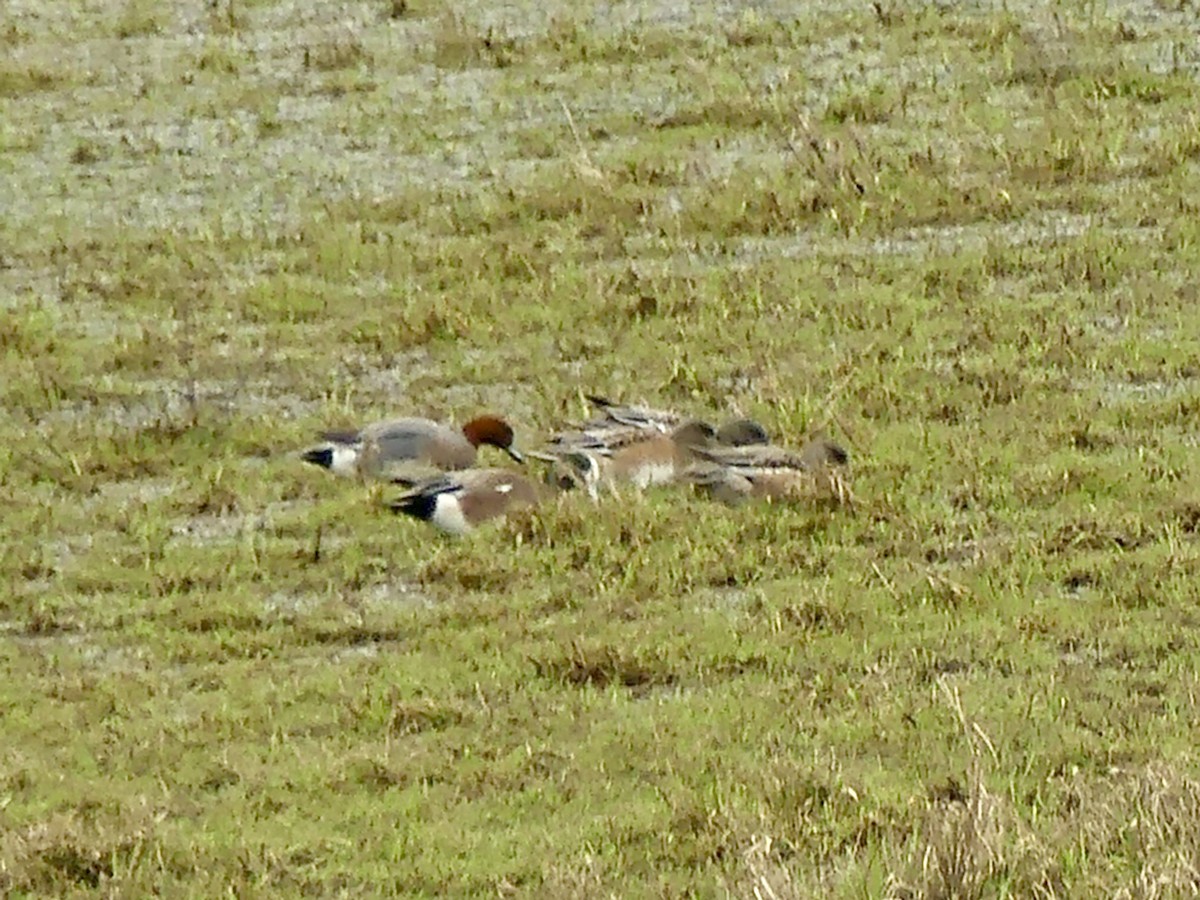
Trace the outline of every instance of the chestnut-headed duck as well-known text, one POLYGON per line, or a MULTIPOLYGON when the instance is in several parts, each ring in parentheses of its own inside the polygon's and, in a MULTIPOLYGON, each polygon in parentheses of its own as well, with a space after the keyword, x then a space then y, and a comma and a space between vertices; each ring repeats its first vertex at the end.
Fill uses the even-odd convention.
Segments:
POLYGON ((474 465, 480 445, 490 445, 502 450, 517 462, 523 462, 523 458, 513 445, 514 439, 513 428, 504 420, 492 414, 473 418, 459 429, 424 418, 406 418, 375 423, 356 431, 332 431, 321 433, 324 443, 305 452, 301 457, 307 462, 329 469, 339 475, 357 475, 369 478, 420 477, 443 471, 462 470, 474 465))

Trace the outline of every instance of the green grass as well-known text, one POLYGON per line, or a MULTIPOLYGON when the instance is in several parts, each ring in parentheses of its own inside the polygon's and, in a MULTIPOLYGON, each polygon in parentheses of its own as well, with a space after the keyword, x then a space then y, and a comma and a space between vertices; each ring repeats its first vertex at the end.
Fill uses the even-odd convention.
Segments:
POLYGON ((206 7, 133 1, 100 13, 60 1, 0 27, 0 173, 12 198, 0 220, 0 497, 0 892, 14 896, 661 896, 810 897, 1193 896, 1197 887, 1200 491, 1194 431, 1200 406, 1200 148, 1193 12, 1177 4, 1009 6, 1007 12, 895 3, 731 12, 718 5, 435 6, 422 0, 306 6, 263 0, 206 7), (671 489, 593 507, 574 495, 456 543, 384 512, 387 491, 323 477, 296 458, 317 429, 401 413, 458 420, 485 409, 509 415, 526 447, 584 411, 583 392, 758 419, 787 441, 824 429, 853 450, 853 508, 716 507, 671 489))

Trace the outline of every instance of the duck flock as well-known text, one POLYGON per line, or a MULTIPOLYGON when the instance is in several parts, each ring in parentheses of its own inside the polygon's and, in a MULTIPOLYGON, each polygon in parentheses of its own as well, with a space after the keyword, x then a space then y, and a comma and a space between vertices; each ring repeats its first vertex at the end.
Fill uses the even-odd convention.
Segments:
POLYGON ((489 444, 523 465, 525 458, 514 445, 514 429, 501 417, 483 414, 458 428, 423 418, 404 418, 374 423, 358 430, 323 432, 321 444, 302 453, 303 460, 340 475, 401 484, 405 492, 388 505, 395 511, 427 522, 445 532, 461 536, 483 523, 502 519, 512 509, 534 506, 561 491, 585 490, 595 502, 627 485, 637 489, 672 483, 688 486, 730 506, 757 499, 775 503, 822 499, 844 504, 851 498, 845 475, 848 458, 846 450, 823 435, 796 449, 775 445, 762 425, 750 419, 734 419, 719 427, 669 411, 615 403, 602 397, 588 396, 594 410, 592 417, 552 436, 540 450, 527 454, 545 466, 544 478, 532 478, 513 468, 475 467, 478 448, 489 444))

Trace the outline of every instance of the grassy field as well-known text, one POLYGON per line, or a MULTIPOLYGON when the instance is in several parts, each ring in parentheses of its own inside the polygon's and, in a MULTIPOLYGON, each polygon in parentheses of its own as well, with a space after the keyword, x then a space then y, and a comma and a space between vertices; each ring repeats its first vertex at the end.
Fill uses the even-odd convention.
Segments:
POLYGON ((7 0, 0 26, 0 893, 10 896, 1079 897, 1189 897, 1200 891, 1200 472, 1195 435, 1200 404, 1200 12, 1193 2, 850 3, 574 2, 7 0), (297 460, 316 430, 399 413, 461 419, 488 409, 509 415, 524 446, 584 411, 584 391, 709 415, 751 414, 788 442, 824 429, 853 451, 854 508, 719 507, 670 489, 594 507, 577 495, 456 542, 384 511, 388 491, 329 477, 297 460))

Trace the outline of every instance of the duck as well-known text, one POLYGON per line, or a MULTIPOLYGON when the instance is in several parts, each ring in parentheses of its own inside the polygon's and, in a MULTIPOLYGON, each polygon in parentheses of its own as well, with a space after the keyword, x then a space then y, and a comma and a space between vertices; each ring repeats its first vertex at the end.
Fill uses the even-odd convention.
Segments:
POLYGON ((502 520, 509 512, 519 508, 536 506, 546 495, 548 491, 518 471, 501 468, 476 468, 449 473, 411 483, 408 491, 388 504, 392 511, 429 523, 441 532, 455 536, 466 535, 487 522, 502 520))
MULTIPOLYGON (((690 421, 681 413, 644 406, 621 405, 599 395, 585 394, 585 398, 599 411, 592 418, 575 427, 575 433, 594 434, 599 431, 620 435, 627 433, 651 433, 668 434, 690 421)), ((728 446, 738 446, 769 443, 770 438, 765 428, 753 419, 739 418, 728 421, 717 430, 716 439, 718 443, 728 446)))
POLYGON ((620 424, 586 427, 556 435, 544 450, 530 454, 536 458, 552 462, 558 469, 572 470, 574 481, 586 487, 592 499, 597 499, 599 484, 605 484, 611 490, 624 483, 639 489, 672 482, 682 470, 701 460, 696 454, 698 448, 750 446, 770 440, 764 428, 752 420, 739 418, 717 429, 703 420, 688 420, 666 432, 636 424, 620 424))
POLYGON ((619 404, 602 396, 593 394, 584 394, 585 398, 598 410, 595 415, 580 426, 584 430, 614 425, 626 426, 646 431, 654 431, 665 434, 685 422, 685 417, 680 413, 643 406, 619 404))
POLYGON ((680 425, 668 433, 644 435, 626 441, 610 443, 600 448, 584 448, 596 463, 600 473, 600 479, 610 485, 627 484, 639 489, 672 482, 676 474, 696 459, 695 450, 711 446, 716 440, 716 430, 709 424, 701 420, 691 420, 680 425))
POLYGON ((747 418, 739 418, 728 421, 716 430, 716 441, 718 445, 726 447, 739 447, 768 445, 771 439, 769 434, 763 426, 755 420, 747 418))
POLYGON ((827 499, 842 503, 851 502, 852 496, 844 478, 838 470, 849 462, 849 454, 843 447, 825 436, 817 436, 797 451, 769 444, 737 447, 698 448, 695 454, 700 459, 680 474, 680 481, 691 484, 724 504, 737 505, 754 498, 782 501, 809 498, 827 499))
POLYGON ((550 487, 562 492, 583 489, 594 503, 599 501, 599 488, 603 481, 603 470, 598 456, 586 450, 565 450, 555 454, 545 454, 531 451, 530 456, 551 463, 545 475, 545 483, 550 487))
POLYGON ((327 431, 322 433, 323 443, 300 454, 303 461, 329 470, 337 475, 376 478, 406 477, 413 478, 427 477, 438 472, 462 470, 474 466, 479 446, 491 445, 505 452, 517 463, 524 463, 524 458, 514 445, 514 431, 510 424, 499 416, 488 414, 471 419, 460 428, 436 422, 428 418, 410 417, 379 422, 352 431, 327 431))

